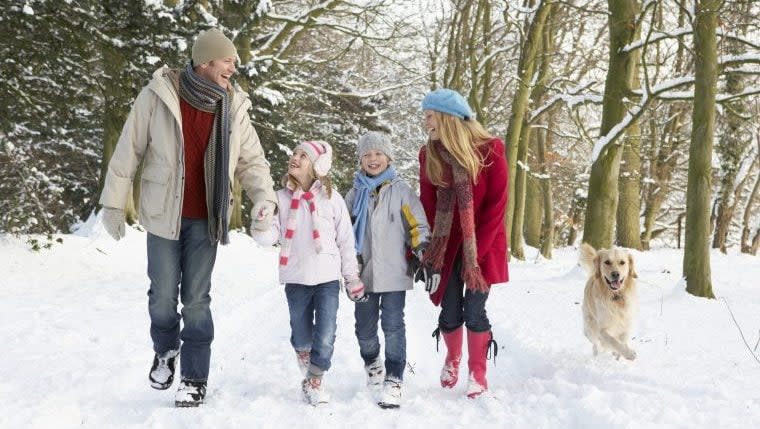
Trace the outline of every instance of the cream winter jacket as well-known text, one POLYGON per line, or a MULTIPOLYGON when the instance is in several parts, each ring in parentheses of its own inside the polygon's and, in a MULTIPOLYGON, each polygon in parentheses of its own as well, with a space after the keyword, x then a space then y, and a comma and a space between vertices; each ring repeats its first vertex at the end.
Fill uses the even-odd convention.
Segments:
MULTIPOLYGON (((368 204, 369 220, 366 224, 366 231, 361 253, 364 265, 360 276, 367 292, 376 293, 400 291, 412 289, 413 285, 412 277, 407 273, 408 264, 406 254, 407 249, 416 250, 425 246, 429 240, 430 231, 421 202, 409 185, 398 177, 387 183, 383 184, 378 191, 371 192, 368 204)), ((346 195, 345 199, 350 212, 353 206, 356 191, 353 187, 346 195)))
MULTIPOLYGON (((178 71, 164 67, 154 72, 152 80, 139 94, 127 119, 109 165, 100 202, 104 207, 125 208, 139 162, 144 161, 141 182, 139 221, 150 233, 168 239, 179 239, 184 187, 184 151, 179 97, 176 82, 178 71)), ((231 184, 236 176, 251 200, 255 202, 266 200, 276 203, 270 172, 261 144, 248 115, 251 103, 246 94, 235 89, 231 101, 230 113, 231 117, 229 177, 231 184)), ((230 198, 231 207, 234 201, 230 198)))
MULTIPOLYGON (((291 283, 305 285, 316 285, 336 280, 346 280, 358 276, 358 264, 356 258, 354 237, 350 217, 343 199, 335 189, 329 198, 320 181, 315 181, 311 189, 313 194, 317 215, 312 217, 307 204, 301 203, 296 214, 295 234, 292 240, 288 264, 279 266, 279 283, 291 283), (322 250, 318 253, 311 233, 315 225, 319 231, 322 250)), ((290 189, 285 188, 277 191, 278 204, 281 209, 275 217, 270 231, 253 231, 253 237, 260 245, 269 246, 284 240, 285 228, 291 203, 292 193, 290 189)))

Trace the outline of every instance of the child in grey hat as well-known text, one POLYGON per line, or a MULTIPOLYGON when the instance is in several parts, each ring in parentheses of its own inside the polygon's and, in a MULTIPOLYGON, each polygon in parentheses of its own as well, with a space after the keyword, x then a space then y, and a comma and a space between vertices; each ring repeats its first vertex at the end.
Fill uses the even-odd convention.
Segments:
POLYGON ((406 343, 404 313, 406 291, 413 288, 413 278, 408 269, 407 255, 411 251, 421 259, 421 254, 429 239, 429 228, 421 202, 411 187, 400 178, 391 164, 393 157, 391 145, 387 136, 378 132, 369 132, 359 138, 357 150, 360 168, 355 174, 353 186, 345 197, 351 216, 360 266, 360 276, 369 300, 355 303, 355 330, 368 379, 368 387, 382 389, 378 403, 383 408, 398 408, 400 404, 404 369, 406 365, 406 343), (377 326, 380 318, 385 340, 385 363, 381 358, 377 326))

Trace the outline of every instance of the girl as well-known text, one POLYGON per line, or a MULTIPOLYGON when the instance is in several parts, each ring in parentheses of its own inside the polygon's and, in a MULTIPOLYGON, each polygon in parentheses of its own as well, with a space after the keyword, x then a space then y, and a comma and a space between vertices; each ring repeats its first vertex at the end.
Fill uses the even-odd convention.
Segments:
POLYGON ((407 249, 419 255, 429 239, 429 230, 420 201, 412 189, 399 177, 391 164, 392 152, 389 140, 381 133, 371 132, 359 137, 358 148, 360 169, 356 172, 353 187, 346 195, 346 203, 351 211, 358 258, 362 267, 361 278, 366 287, 368 301, 355 304, 356 333, 368 378, 368 385, 375 387, 384 386, 379 404, 382 408, 396 408, 400 406, 403 375, 406 364, 406 344, 404 314, 406 291, 413 288, 413 278, 408 272, 407 249), (380 356, 380 345, 378 337, 378 319, 380 319, 385 341, 385 367, 380 356))
POLYGON ((503 142, 491 136, 476 120, 466 100, 458 93, 449 89, 438 89, 427 94, 422 101, 425 126, 429 134, 428 142, 419 152, 421 200, 429 222, 433 229, 432 238, 422 261, 427 289, 434 304, 442 306, 436 334, 442 333, 448 350, 441 376, 441 387, 453 388, 457 382, 463 339, 463 323, 467 328, 469 378, 467 390, 467 397, 475 398, 487 390, 486 369, 486 356, 490 345, 496 349, 485 307, 491 284, 507 282, 508 278, 505 228, 504 219, 507 200, 507 167, 503 142))
POLYGON ((271 245, 279 239, 281 246, 279 265, 279 280, 284 284, 290 315, 291 343, 295 350, 299 365, 305 377, 301 384, 304 399, 313 406, 328 401, 322 382, 323 374, 330 368, 335 338, 339 288, 339 278, 343 278, 349 298, 357 302, 365 298, 354 249, 354 241, 349 215, 342 197, 332 190, 331 182, 327 176, 332 160, 332 148, 324 141, 306 141, 297 146, 289 161, 287 173, 283 179, 284 188, 277 192, 279 207, 283 208, 275 218, 271 231, 251 231, 258 244, 271 245))

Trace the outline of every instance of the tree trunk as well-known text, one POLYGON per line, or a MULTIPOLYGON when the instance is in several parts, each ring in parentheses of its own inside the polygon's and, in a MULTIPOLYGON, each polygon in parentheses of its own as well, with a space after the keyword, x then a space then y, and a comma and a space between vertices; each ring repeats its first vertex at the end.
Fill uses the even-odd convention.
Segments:
MULTIPOLYGON (((604 136, 625 117, 626 111, 624 100, 629 96, 635 62, 635 54, 622 51, 624 46, 632 42, 636 36, 635 22, 639 8, 638 0, 608 0, 610 13, 609 20, 610 45, 609 56, 609 65, 605 85, 600 136, 604 136)), ((583 235, 583 241, 598 249, 611 247, 613 238, 613 229, 617 211, 618 197, 618 179, 622 152, 618 144, 610 142, 601 152, 591 168, 588 190, 588 198, 583 235)))
MULTIPOLYGON (((755 180, 755 183, 751 192, 747 199, 747 203, 745 207, 743 218, 743 224, 741 239, 741 253, 752 253, 752 247, 749 241, 749 237, 751 228, 750 223, 753 206, 758 194, 760 187, 760 170, 755 180)), ((760 153, 758 155, 760 158, 760 153)))
MULTIPOLYGON (((741 186, 737 186, 736 182, 739 169, 750 142, 742 133, 742 127, 746 120, 744 116, 747 110, 743 99, 737 99, 728 103, 725 110, 725 130, 720 133, 720 138, 716 147, 716 151, 721 159, 720 186, 712 247, 717 248, 723 253, 727 253, 726 244, 732 219, 734 215, 738 196, 741 186)), ((726 72, 726 93, 731 94, 740 94, 744 89, 744 75, 736 73, 726 72)), ((729 54, 738 55, 742 53, 742 47, 739 42, 732 40, 726 42, 729 54)))
MULTIPOLYGON (((543 210, 543 215, 541 227, 541 241, 540 250, 543 257, 551 260, 554 241, 554 229, 553 198, 551 186, 551 178, 549 174, 549 169, 547 165, 547 152, 552 150, 552 139, 551 135, 546 129, 542 129, 537 133, 538 137, 536 154, 539 167, 540 178, 539 180, 543 210)), ((553 121, 553 115, 548 118, 547 129, 552 129, 553 121)))
POLYGON ((694 104, 692 118, 692 132, 689 153, 688 181, 687 186, 683 275, 686 280, 688 293, 701 297, 714 298, 711 281, 710 256, 710 211, 713 140, 714 133, 716 86, 718 68, 717 64, 716 27, 722 0, 697 0, 696 15, 694 26, 695 80, 694 104))
POLYGON ((522 135, 520 139, 517 163, 518 171, 515 178, 515 187, 514 196, 515 200, 514 213, 514 219, 510 236, 511 241, 510 254, 518 260, 525 260, 523 244, 523 232, 525 212, 526 186, 528 171, 527 173, 528 142, 531 138, 532 132, 532 128, 527 124, 523 124, 522 129, 522 135))
MULTIPOLYGON (((529 246, 538 248, 541 242, 542 226, 542 187, 541 180, 534 176, 537 169, 535 163, 530 164, 531 172, 526 176, 527 181, 524 222, 524 226, 523 230, 525 242, 529 246)), ((532 133, 531 140, 531 146, 536 148, 530 151, 535 154, 537 150, 537 144, 538 135, 543 133, 543 130, 536 130, 532 133)))
MULTIPOLYGON (((629 248, 641 250, 641 230, 640 226, 641 196, 641 126, 637 119, 629 125, 627 130, 623 149, 619 187, 619 202, 617 210, 616 241, 618 245, 629 248)), ((638 50, 632 60, 634 64, 633 76, 631 85, 633 89, 640 89, 638 66, 638 50)))
MULTIPOLYGON (((650 242, 654 235, 654 227, 661 208, 669 193, 673 172, 676 168, 681 140, 681 128, 683 124, 684 110, 679 106, 673 106, 667 111, 672 119, 667 125, 661 137, 659 147, 652 147, 649 176, 655 181, 647 186, 645 194, 645 201, 643 229, 641 241, 643 250, 650 249, 650 242)), ((656 136, 658 125, 655 117, 650 122, 652 136, 656 136)))
MULTIPOLYGON (((552 4, 542 0, 538 6, 533 20, 526 35, 518 66, 518 86, 511 105, 511 112, 505 140, 509 171, 509 189, 508 206, 505 214, 506 230, 511 233, 514 229, 512 225, 514 218, 516 192, 515 191, 518 153, 520 139, 531 90, 530 84, 536 67, 536 59, 541 49, 541 39, 544 25, 551 9, 552 4)), ((511 237, 509 242, 514 243, 515 237, 511 237)))

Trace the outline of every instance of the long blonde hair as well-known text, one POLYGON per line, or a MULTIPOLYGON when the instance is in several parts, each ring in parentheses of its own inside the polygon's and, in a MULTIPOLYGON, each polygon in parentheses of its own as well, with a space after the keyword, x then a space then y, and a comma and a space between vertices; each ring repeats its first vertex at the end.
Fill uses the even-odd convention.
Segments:
MULTIPOLYGON (((310 177, 314 180, 319 180, 324 188, 327 194, 328 198, 331 198, 333 185, 332 183, 332 179, 328 176, 317 177, 315 170, 312 165, 310 173, 310 177)), ((281 181, 282 185, 292 189, 298 188, 302 187, 299 181, 295 177, 290 174, 286 172, 283 176, 281 181)))
MULTIPOLYGON (((439 136, 444 148, 449 152, 459 165, 463 167, 471 176, 473 183, 477 183, 477 178, 484 165, 484 155, 479 152, 479 147, 493 138, 480 123, 473 119, 465 121, 454 116, 433 111, 439 136)), ((427 144, 425 170, 426 174, 432 183, 437 186, 450 186, 443 179, 443 161, 435 149, 430 139, 427 144)))

